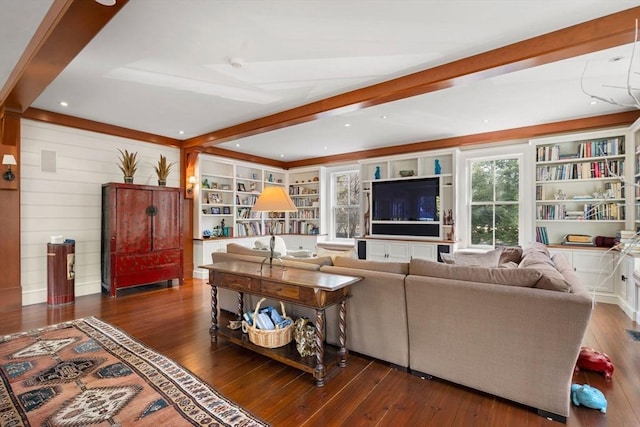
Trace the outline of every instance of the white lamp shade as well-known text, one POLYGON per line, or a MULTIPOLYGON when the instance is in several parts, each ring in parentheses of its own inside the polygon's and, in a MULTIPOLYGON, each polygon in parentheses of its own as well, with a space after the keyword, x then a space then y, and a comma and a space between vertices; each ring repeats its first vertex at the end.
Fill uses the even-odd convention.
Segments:
POLYGON ((252 208, 253 211, 264 212, 293 212, 297 211, 297 208, 283 187, 277 186, 269 186, 264 189, 255 203, 252 208))
POLYGON ((3 157, 2 162, 3 165, 17 165, 16 159, 15 159, 14 155, 9 154, 5 154, 3 157))

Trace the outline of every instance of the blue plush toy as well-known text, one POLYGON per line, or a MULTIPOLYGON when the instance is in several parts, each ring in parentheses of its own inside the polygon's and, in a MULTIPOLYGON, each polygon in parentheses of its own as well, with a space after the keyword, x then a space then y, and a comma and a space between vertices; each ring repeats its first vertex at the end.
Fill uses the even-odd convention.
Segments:
POLYGON ((582 405, 594 409, 599 409, 602 413, 606 413, 607 407, 607 400, 601 391, 594 387, 587 385, 572 384, 571 389, 571 399, 576 406, 582 405))

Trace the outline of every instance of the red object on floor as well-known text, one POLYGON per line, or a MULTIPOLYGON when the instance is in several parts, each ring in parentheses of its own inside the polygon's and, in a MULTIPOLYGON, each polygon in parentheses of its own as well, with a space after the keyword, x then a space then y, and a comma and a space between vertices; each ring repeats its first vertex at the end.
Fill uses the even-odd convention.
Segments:
POLYGON ((606 379, 610 379, 615 369, 610 357, 606 354, 587 347, 582 347, 576 364, 576 372, 581 369, 591 371, 603 373, 606 379))

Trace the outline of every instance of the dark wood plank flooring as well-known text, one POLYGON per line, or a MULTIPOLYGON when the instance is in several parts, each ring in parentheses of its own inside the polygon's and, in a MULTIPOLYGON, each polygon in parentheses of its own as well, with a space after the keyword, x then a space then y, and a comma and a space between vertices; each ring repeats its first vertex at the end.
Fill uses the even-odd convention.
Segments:
MULTIPOLYGON (((180 363, 216 388, 223 394, 273 426, 554 426, 561 425, 539 416, 532 409, 436 379, 424 379, 392 368, 381 362, 351 353, 346 368, 336 370, 329 375, 324 388, 315 388, 313 377, 232 344, 222 338, 216 343, 210 343, 210 289, 202 279, 186 280, 185 285, 169 287, 156 285, 122 291, 115 300, 103 294, 77 297, 74 305, 49 309, 45 304, 27 306, 18 311, 1 313, 0 334, 22 331, 75 318, 95 316, 119 327, 149 346, 180 363)), ((591 384, 604 392, 608 400, 608 411, 606 415, 595 410, 572 406, 567 426, 640 426, 640 343, 633 340, 625 330, 640 328, 613 305, 597 304, 584 344, 610 354, 616 367, 612 380, 608 381, 601 375, 590 372, 576 373, 574 382, 591 384)))

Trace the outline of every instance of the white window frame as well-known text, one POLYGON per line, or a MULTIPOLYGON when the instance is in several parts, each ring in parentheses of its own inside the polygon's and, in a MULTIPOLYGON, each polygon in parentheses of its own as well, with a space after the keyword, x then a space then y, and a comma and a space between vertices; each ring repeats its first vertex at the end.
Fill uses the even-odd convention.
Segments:
MULTIPOLYGON (((362 192, 362 179, 360 167, 356 164, 354 164, 328 168, 327 173, 330 183, 327 187, 328 193, 326 200, 328 200, 327 206, 328 224, 328 237, 330 241, 341 242, 346 242, 353 243, 353 238, 340 238, 336 237, 336 227, 334 214, 336 189, 335 186, 335 175, 354 172, 360 175, 361 194, 362 192)), ((362 213, 362 207, 358 204, 359 213, 358 218, 362 221, 361 215, 362 213)), ((360 230, 364 226, 360 223, 360 230)))
POLYGON ((506 146, 482 148, 462 151, 458 157, 457 164, 457 202, 459 207, 456 224, 458 247, 482 250, 489 249, 488 245, 471 245, 471 163, 481 161, 509 159, 517 159, 520 163, 519 186, 519 219, 518 223, 519 231, 518 245, 526 246, 532 243, 533 218, 532 214, 534 210, 535 201, 531 195, 532 191, 526 192, 524 190, 533 188, 530 146, 526 143, 516 143, 506 146))

